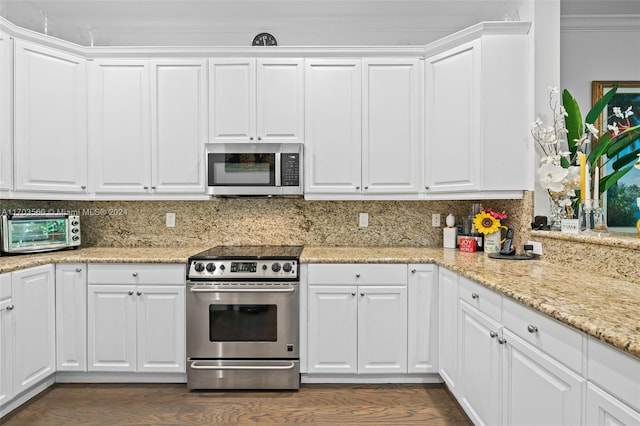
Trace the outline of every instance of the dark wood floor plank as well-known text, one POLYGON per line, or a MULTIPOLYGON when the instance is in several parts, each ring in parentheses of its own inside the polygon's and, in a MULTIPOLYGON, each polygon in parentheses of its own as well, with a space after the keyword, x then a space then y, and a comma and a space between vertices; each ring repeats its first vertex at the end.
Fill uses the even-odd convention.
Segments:
POLYGON ((470 421, 442 385, 407 385, 403 384, 377 385, 358 385, 304 384, 298 392, 278 391, 188 391, 184 384, 58 384, 3 419, 2 424, 7 426, 26 425, 172 425, 253 424, 400 425, 471 425, 470 421))

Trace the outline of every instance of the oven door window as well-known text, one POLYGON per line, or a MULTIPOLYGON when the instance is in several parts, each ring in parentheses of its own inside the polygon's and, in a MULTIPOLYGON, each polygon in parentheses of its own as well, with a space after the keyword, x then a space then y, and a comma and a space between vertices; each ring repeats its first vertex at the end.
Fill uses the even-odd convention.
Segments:
POLYGON ((208 172, 208 181, 210 186, 274 186, 276 175, 276 163, 275 154, 271 153, 209 153, 208 158, 209 165, 208 172))
POLYGON ((277 341, 277 305, 220 304, 211 304, 209 307, 209 338, 211 342, 246 342, 277 341))

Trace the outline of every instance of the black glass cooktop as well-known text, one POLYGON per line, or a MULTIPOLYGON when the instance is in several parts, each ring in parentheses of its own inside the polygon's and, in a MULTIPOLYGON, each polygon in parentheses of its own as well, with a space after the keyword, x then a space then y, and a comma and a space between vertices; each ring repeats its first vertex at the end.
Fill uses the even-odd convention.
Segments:
POLYGON ((221 245, 209 249, 194 255, 189 258, 191 259, 203 260, 207 259, 274 259, 295 260, 299 259, 303 246, 264 246, 260 245, 240 246, 235 246, 221 245))

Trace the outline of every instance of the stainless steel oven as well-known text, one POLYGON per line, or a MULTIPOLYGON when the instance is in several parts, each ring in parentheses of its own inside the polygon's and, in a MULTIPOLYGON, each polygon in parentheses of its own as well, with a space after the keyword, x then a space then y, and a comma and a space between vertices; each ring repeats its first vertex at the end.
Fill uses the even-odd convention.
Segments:
POLYGON ((299 389, 299 271, 298 264, 301 248, 297 246, 264 247, 260 246, 219 246, 189 258, 187 286, 187 382, 189 389, 299 389))

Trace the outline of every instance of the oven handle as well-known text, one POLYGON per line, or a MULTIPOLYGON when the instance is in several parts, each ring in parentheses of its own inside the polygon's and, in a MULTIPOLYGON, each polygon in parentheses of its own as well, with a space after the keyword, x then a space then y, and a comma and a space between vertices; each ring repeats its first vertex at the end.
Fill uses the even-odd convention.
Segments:
POLYGON ((190 292, 197 293, 292 293, 296 291, 296 287, 278 288, 273 288, 269 289, 259 288, 251 289, 253 288, 232 289, 234 288, 213 289, 196 287, 190 287, 190 292))
POLYGON ((197 365, 197 361, 191 362, 190 368, 196 370, 289 370, 295 368, 295 363, 291 362, 290 365, 280 366, 230 366, 211 366, 197 365))

